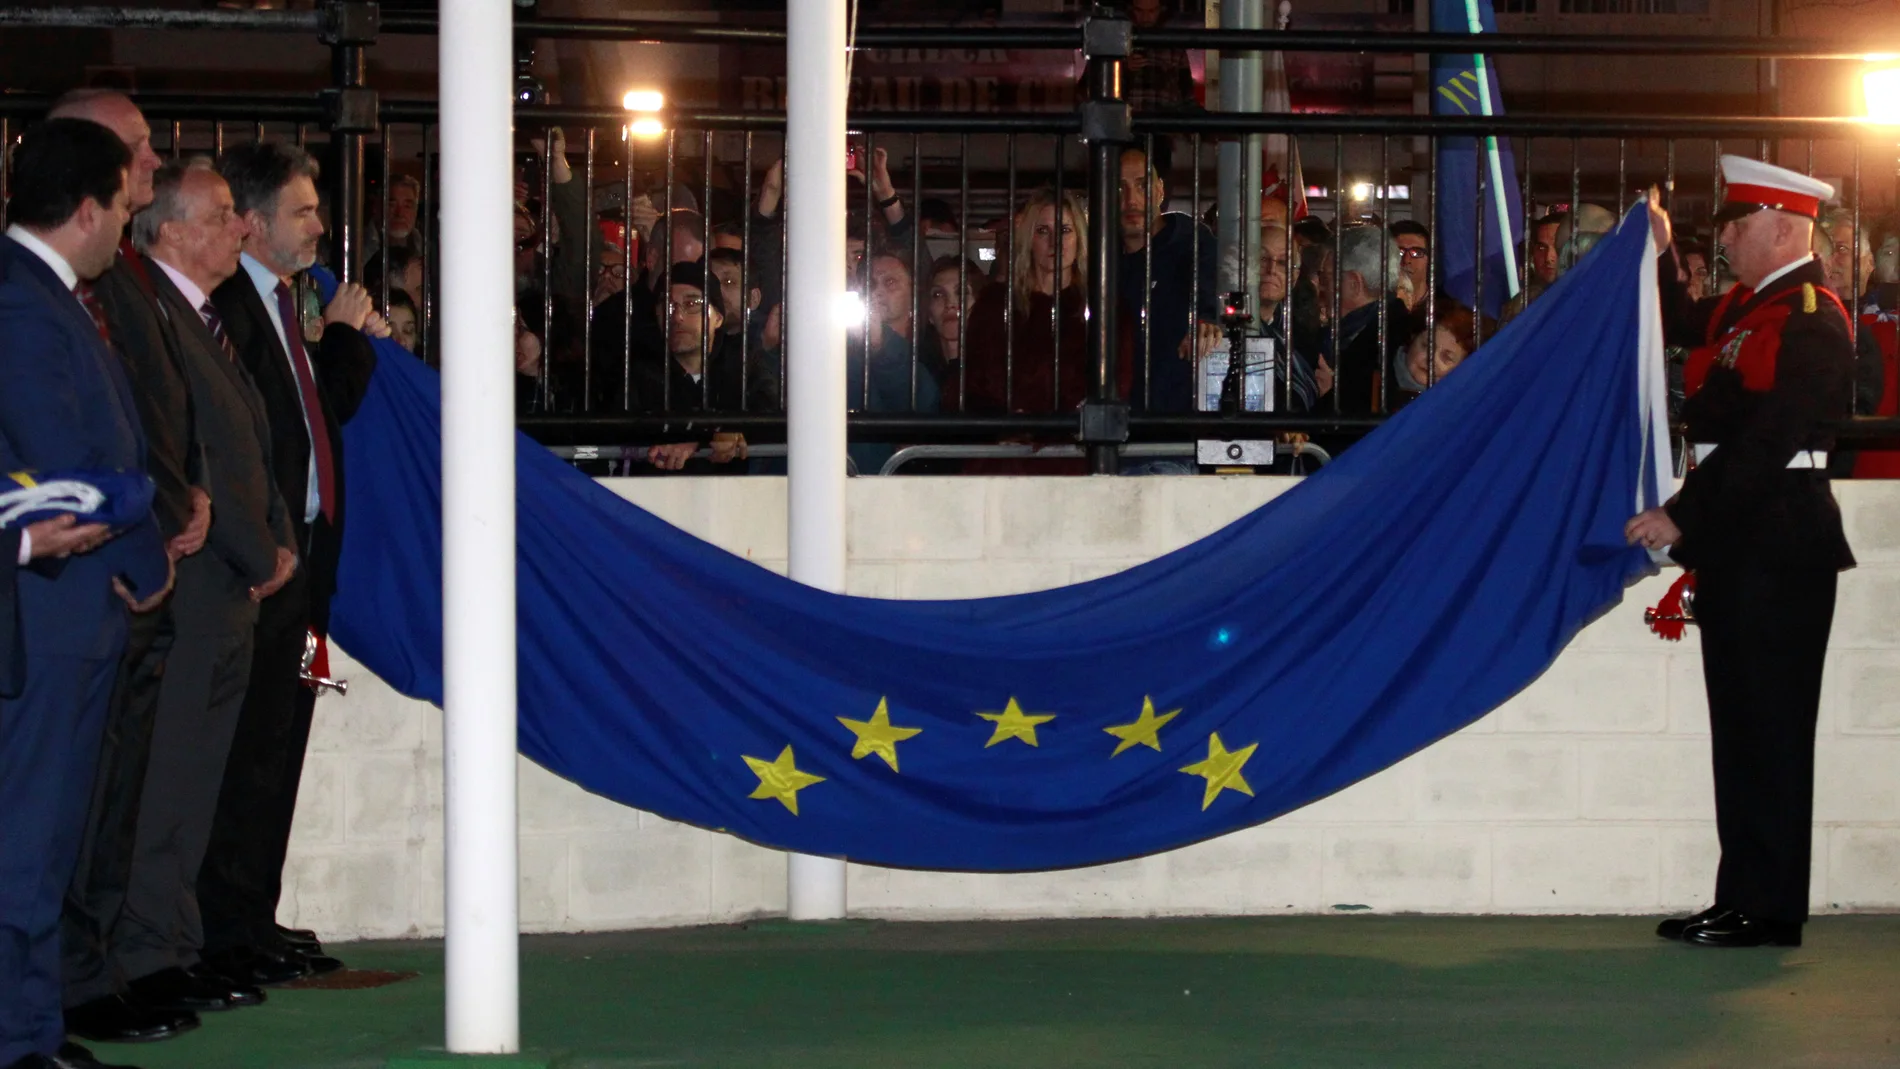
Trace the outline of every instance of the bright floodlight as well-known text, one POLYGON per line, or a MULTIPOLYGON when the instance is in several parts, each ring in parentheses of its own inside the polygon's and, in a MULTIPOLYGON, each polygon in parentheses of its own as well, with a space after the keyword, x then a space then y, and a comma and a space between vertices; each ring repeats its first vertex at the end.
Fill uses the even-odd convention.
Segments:
POLYGON ((648 117, 635 120, 630 127, 631 133, 637 137, 657 137, 665 132, 664 126, 657 118, 648 117))
POLYGON ((862 296, 854 291, 844 291, 837 296, 834 312, 837 323, 848 328, 858 328, 864 324, 868 315, 868 308, 862 296))
POLYGON ((636 112, 657 112, 664 108, 664 97, 661 92, 654 90, 630 90, 623 96, 623 106, 625 110, 636 112))
POLYGON ((1371 199, 1374 187, 1369 183, 1354 183, 1351 188, 1351 195, 1354 201, 1366 201, 1371 199))
POLYGON ((1868 70, 1863 75, 1863 84, 1866 118, 1872 122, 1884 124, 1900 124, 1900 67, 1890 67, 1868 70))

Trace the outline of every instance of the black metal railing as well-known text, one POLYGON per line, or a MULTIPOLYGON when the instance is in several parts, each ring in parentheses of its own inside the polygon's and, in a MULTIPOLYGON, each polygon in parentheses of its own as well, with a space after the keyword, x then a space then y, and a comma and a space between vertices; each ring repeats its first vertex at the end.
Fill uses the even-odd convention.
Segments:
MULTIPOLYGON (((1513 150, 1526 281, 1542 206, 1625 208, 1644 187, 1661 187, 1682 233, 1715 247, 1706 219, 1720 198, 1718 156, 1734 150, 1814 171, 1817 156, 1838 169, 1855 248, 1866 234, 1863 173, 1891 176, 1890 142, 1869 156, 1869 129, 1851 119, 1699 116, 1469 116, 1135 112, 1120 98, 1121 63, 1135 49, 1191 49, 1437 53, 1468 50, 1465 35, 1139 28, 1104 14, 1072 27, 860 28, 858 47, 978 47, 1080 50, 1087 65, 1074 111, 988 114, 854 111, 849 120, 864 171, 848 212, 865 245, 849 285, 871 305, 854 335, 852 442, 1081 442, 1093 471, 1115 471, 1122 442, 1310 434, 1346 445, 1401 404, 1392 353, 1416 332, 1435 340, 1442 309, 1436 255, 1411 306, 1389 304, 1400 267, 1380 255, 1372 324, 1381 366, 1371 393, 1349 399, 1340 387, 1303 399, 1296 364, 1323 361, 1335 347, 1298 320, 1301 299, 1336 336, 1346 315, 1336 248, 1341 223, 1369 215, 1385 226, 1412 216, 1430 226, 1441 147, 1493 135, 1513 150), (1230 264, 1264 264, 1285 278, 1254 328, 1274 334, 1262 412, 1228 396, 1210 405, 1204 364, 1190 352, 1190 396, 1159 398, 1154 378, 1179 326, 1193 335, 1230 264), (1333 225, 1310 243, 1292 227, 1240 235, 1237 249, 1205 278, 1218 143, 1248 134, 1286 136, 1298 147, 1315 214, 1333 225), (1059 246, 1068 194, 1080 194, 1078 278, 1057 258, 1053 295, 1033 272, 1037 222, 1021 206, 1038 189, 1049 203, 1059 246), (1133 253, 1124 242, 1122 155, 1137 149, 1150 161, 1174 154, 1165 203, 1146 193, 1133 253), (1188 274, 1185 316, 1159 323, 1153 293, 1184 262, 1188 274), (1156 274, 1158 225, 1188 233, 1187 258, 1170 251, 1156 274), (892 205, 867 180, 880 150, 889 161, 892 205), (953 264, 952 298, 937 298, 936 263, 953 264), (972 328, 995 345, 971 350, 972 328)), ((521 426, 549 445, 623 447, 709 427, 783 440, 783 319, 784 276, 795 268, 781 235, 786 204, 762 212, 761 195, 782 152, 783 114, 677 107, 656 115, 665 133, 644 141, 624 109, 531 103, 519 105, 518 293, 521 426), (684 387, 668 372, 670 336, 684 304, 701 373, 684 387), (669 266, 685 259, 738 276, 706 280, 700 304, 674 299, 669 266), (736 366, 730 389, 711 370, 736 366)), ((437 16, 344 0, 307 12, 156 11, 92 7, 0 9, 0 28, 216 29, 310 35, 332 49, 332 84, 317 96, 138 95, 162 152, 215 153, 248 139, 286 136, 323 151, 333 223, 329 260, 343 278, 367 280, 383 309, 411 305, 417 356, 437 362, 434 102, 380 97, 368 83, 366 58, 381 34, 433 34, 437 16), (398 184, 414 193, 413 218, 392 230, 398 184)), ((1726 37, 1523 36, 1487 35, 1487 53, 1862 59, 1869 43, 1726 37)), ((518 36, 709 45, 783 43, 781 28, 527 17, 516 22, 518 36)), ((51 102, 28 94, 0 94, 0 144, 51 102)), ((1900 438, 1900 420, 1844 422, 1849 439, 1900 438)), ((1845 295, 1857 307, 1865 296, 1857 269, 1845 295)), ((1479 303, 1504 281, 1479 277, 1479 303)), ((1473 316, 1473 348, 1488 329, 1473 316)))

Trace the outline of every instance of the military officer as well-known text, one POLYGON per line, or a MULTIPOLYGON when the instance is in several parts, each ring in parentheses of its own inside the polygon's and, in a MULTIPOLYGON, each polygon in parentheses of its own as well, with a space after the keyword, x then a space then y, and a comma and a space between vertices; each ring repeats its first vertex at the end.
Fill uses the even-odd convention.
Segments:
POLYGON ((1815 735, 1823 668, 1840 571, 1855 564, 1827 478, 1828 425, 1852 412, 1854 356, 1847 311, 1825 286, 1824 266, 1811 254, 1811 230, 1833 187, 1802 174, 1746 158, 1724 155, 1725 201, 1716 215, 1717 234, 1739 283, 1728 295, 1693 302, 1678 277, 1668 218, 1651 195, 1652 226, 1663 255, 1658 278, 1667 342, 1690 348, 1682 414, 1695 462, 1675 498, 1628 521, 1629 541, 1662 550, 1695 574, 1694 614, 1700 627, 1710 723, 1721 859, 1711 908, 1661 923, 1659 936, 1712 947, 1799 946, 1808 912, 1815 735))

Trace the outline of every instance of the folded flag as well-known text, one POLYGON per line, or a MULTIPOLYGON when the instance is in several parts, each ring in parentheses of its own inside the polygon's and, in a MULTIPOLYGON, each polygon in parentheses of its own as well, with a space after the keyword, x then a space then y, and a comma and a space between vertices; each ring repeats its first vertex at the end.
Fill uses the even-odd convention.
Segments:
POLYGON ((156 486, 145 473, 100 469, 43 473, 20 471, 0 475, 0 528, 22 526, 69 513, 81 524, 102 523, 114 528, 130 527, 143 520, 151 508, 156 486))

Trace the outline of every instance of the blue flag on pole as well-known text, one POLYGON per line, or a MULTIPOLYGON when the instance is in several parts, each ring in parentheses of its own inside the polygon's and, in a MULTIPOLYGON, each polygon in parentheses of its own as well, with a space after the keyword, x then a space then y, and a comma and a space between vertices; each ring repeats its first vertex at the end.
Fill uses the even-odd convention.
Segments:
MULTIPOLYGON (((1522 204, 1508 138, 1443 137, 1438 140, 1436 227, 1432 242, 1439 261, 1439 287, 1467 307, 1477 307, 1479 198, 1483 199, 1482 305, 1485 315, 1497 316, 1504 302, 1519 291, 1518 267, 1523 237, 1522 204)), ((1477 52, 1433 56, 1431 108, 1434 115, 1502 115, 1503 109, 1497 76, 1487 57, 1477 52)), ((1431 30, 1438 33, 1497 32, 1491 0, 1432 0, 1431 30)))
MULTIPOLYGON (((896 601, 838 595, 800 585, 694 537, 635 507, 523 437, 518 444, 520 750, 586 789, 651 812, 776 847, 876 864, 972 871, 1034 870, 1097 864, 1166 850, 1272 819, 1367 777, 1481 717, 1537 677, 1579 629, 1619 601, 1628 582, 1653 571, 1649 557, 1623 540, 1626 518, 1660 499, 1669 456, 1663 431, 1661 334, 1647 216, 1639 210, 1526 312, 1442 382, 1332 464, 1263 507, 1193 544, 1112 577, 1037 593, 962 601, 896 601)), ((350 514, 332 623, 336 641, 399 692, 442 700, 441 417, 434 371, 385 341, 378 370, 364 403, 345 429, 350 514)))

